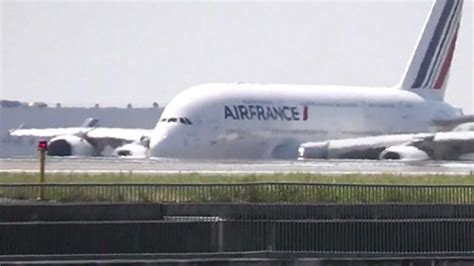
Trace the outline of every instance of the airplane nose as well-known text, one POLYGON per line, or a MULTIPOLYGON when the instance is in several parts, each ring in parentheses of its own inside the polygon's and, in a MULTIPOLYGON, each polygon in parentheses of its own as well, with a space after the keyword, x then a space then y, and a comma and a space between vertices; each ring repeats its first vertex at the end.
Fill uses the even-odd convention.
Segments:
POLYGON ((153 157, 172 157, 173 152, 173 148, 176 149, 176 147, 173 147, 172 143, 166 135, 165 135, 154 138, 153 137, 150 141, 150 156, 153 157))
POLYGON ((174 134, 164 134, 158 135, 150 140, 150 157, 179 157, 186 156, 189 152, 187 145, 188 141, 186 137, 181 134, 177 134, 175 131, 174 134))
POLYGON ((150 139, 149 157, 168 157, 175 158, 190 157, 194 152, 194 148, 196 144, 195 138, 192 138, 190 133, 187 127, 183 126, 179 127, 175 126, 176 127, 160 128, 153 133, 150 139))

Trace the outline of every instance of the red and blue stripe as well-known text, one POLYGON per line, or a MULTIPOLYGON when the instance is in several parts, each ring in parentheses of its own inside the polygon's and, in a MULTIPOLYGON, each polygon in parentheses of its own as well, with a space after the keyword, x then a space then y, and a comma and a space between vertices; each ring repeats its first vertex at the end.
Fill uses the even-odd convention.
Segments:
POLYGON ((443 8, 438 23, 435 28, 434 32, 422 61, 418 72, 411 87, 412 88, 431 88, 438 89, 442 88, 444 84, 449 71, 454 51, 460 19, 463 0, 445 0, 443 8))

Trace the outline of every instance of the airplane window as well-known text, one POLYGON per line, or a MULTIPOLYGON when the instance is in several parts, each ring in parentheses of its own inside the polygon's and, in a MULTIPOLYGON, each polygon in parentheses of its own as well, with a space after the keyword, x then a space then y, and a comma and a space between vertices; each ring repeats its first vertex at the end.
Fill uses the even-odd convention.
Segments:
POLYGON ((180 117, 182 118, 179 118, 180 123, 184 124, 188 124, 187 123, 184 118, 180 117))
POLYGON ((177 118, 170 118, 169 117, 168 122, 177 122, 177 118))
POLYGON ((165 118, 163 118, 159 121, 166 122, 167 119, 165 118))
POLYGON ((183 119, 188 123, 186 124, 192 125, 192 123, 187 117, 183 119))

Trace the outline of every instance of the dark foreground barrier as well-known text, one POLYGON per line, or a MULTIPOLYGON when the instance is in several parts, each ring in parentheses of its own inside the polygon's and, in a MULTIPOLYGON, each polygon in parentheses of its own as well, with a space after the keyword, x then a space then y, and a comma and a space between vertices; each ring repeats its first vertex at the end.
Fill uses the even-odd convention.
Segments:
POLYGON ((433 219, 474 218, 474 204, 331 204, 247 203, 156 203, 64 203, 36 202, 30 205, 22 204, 6 204, 0 205, 0 222, 64 221, 108 221, 161 220, 165 217, 217 217, 224 220, 331 220, 339 219, 352 220, 360 219, 364 220, 373 219, 383 220, 406 219, 433 219))
POLYGON ((371 265, 384 266, 446 266, 450 265, 457 266, 472 266, 474 261, 474 256, 457 256, 457 255, 438 257, 406 257, 394 255, 388 255, 385 257, 362 256, 354 257, 355 256, 342 253, 334 254, 327 254, 304 252, 286 252, 264 251, 263 252, 235 253, 203 254, 124 254, 102 255, 98 254, 88 255, 50 255, 44 256, 36 255, 0 256, 0 262, 7 264, 13 262, 20 265, 29 264, 56 264, 60 265, 67 264, 85 264, 89 265, 96 264, 120 264, 135 265, 148 264, 152 265, 203 266, 213 265, 234 266, 250 265, 255 266, 363 266, 371 265))
POLYGON ((124 220, 128 221, 139 220, 162 220, 165 213, 164 204, 136 203, 124 203, 120 204, 108 203, 65 203, 61 204, 48 202, 44 203, 36 203, 28 205, 24 204, 6 204, 0 205, 0 222, 21 222, 44 221, 119 221, 124 220))
POLYGON ((330 253, 334 254, 342 253, 358 256, 374 254, 431 255, 436 254, 471 254, 474 250, 474 219, 385 220, 341 220, 337 221, 295 220, 273 221, 205 221, 197 219, 193 221, 149 221, 95 222, 48 222, 4 223, 0 224, 0 255, 41 254, 108 254, 119 253, 123 254, 168 253, 225 253, 258 251, 330 253))
POLYGON ((304 265, 304 261, 285 260, 289 258, 326 258, 330 261, 338 257, 351 258, 418 258, 434 257, 428 263, 447 262, 442 259, 458 259, 466 263, 474 253, 474 186, 421 186, 353 185, 290 183, 251 183, 243 184, 54 184, 41 185, 31 184, 0 185, 0 261, 17 261, 25 255, 32 260, 55 258, 68 260, 74 257, 81 259, 102 258, 149 258, 158 260, 203 258, 203 265, 212 262, 212 258, 221 258, 220 262, 228 264, 232 258, 275 258, 278 265, 304 265), (42 201, 35 201, 40 196, 42 201))
POLYGON ((240 184, 46 184, 42 185, 34 184, 0 184, 0 202, 5 203, 11 202, 18 204, 39 198, 48 201, 69 202, 73 201, 94 202, 173 202, 179 203, 188 202, 234 202, 238 203, 249 202, 324 203, 437 203, 468 204, 474 203, 474 186, 450 186, 404 185, 371 185, 341 184, 293 183, 244 183, 240 184))
POLYGON ((474 218, 474 204, 403 204, 399 203, 393 204, 291 204, 287 203, 283 204, 275 203, 188 203, 184 204, 170 203, 162 203, 163 216, 207 216, 218 217, 229 220, 293 220, 310 219, 323 220, 346 219, 376 219, 380 220, 393 219, 429 219, 442 218, 446 219, 461 218, 474 218))

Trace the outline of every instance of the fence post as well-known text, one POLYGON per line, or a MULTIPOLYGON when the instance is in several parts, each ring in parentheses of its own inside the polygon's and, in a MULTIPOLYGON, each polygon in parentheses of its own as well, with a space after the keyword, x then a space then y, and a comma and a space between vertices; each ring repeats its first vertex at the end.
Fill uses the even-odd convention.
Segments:
POLYGON ((39 201, 43 199, 43 185, 45 181, 45 162, 46 152, 48 149, 47 145, 47 141, 41 140, 38 144, 39 157, 40 167, 39 177, 38 182, 40 186, 39 187, 38 195, 37 200, 39 201))
POLYGON ((224 220, 219 217, 218 216, 217 223, 217 233, 218 241, 217 252, 221 253, 224 252, 224 220))

